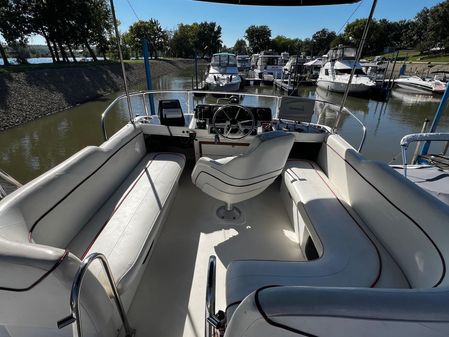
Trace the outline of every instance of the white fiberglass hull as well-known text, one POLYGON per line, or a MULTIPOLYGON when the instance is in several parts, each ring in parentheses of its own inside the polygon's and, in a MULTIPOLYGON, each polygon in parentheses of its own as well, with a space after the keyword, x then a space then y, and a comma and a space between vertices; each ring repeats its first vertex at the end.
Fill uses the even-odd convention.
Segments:
POLYGON ((445 90, 446 86, 443 82, 434 81, 436 82, 423 80, 417 77, 406 77, 404 78, 397 78, 394 82, 397 86, 410 92, 419 93, 425 93, 429 94, 436 93, 442 94, 445 90))
MULTIPOLYGON (((323 89, 335 92, 344 93, 346 89, 347 83, 345 82, 339 82, 327 80, 319 79, 317 81, 317 86, 323 89)), ((370 91, 373 86, 374 85, 369 85, 362 83, 352 83, 350 84, 349 93, 352 94, 357 93, 359 94, 364 93, 368 93, 366 92, 370 91)))
POLYGON ((241 80, 237 81, 235 81, 226 83, 216 82, 206 82, 207 84, 207 89, 211 91, 230 92, 235 92, 239 91, 241 84, 241 80))
POLYGON ((232 75, 232 79, 228 76, 225 77, 221 75, 222 76, 213 75, 209 75, 206 79, 206 84, 207 90, 214 91, 224 91, 229 92, 239 91, 242 83, 242 78, 238 75, 232 75))
POLYGON ((419 85, 415 84, 417 83, 403 82, 398 82, 398 80, 395 81, 395 82, 398 87, 406 90, 410 92, 417 93, 423 93, 432 94, 432 88, 430 87, 419 85))

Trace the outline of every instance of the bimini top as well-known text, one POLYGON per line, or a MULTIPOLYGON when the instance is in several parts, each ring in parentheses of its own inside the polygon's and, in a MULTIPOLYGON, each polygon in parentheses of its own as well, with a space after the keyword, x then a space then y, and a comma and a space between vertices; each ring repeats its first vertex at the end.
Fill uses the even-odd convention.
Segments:
POLYGON ((271 6, 310 6, 331 5, 335 5, 355 3, 360 2, 360 0, 195 0, 197 1, 210 2, 231 4, 240 5, 248 5, 271 6))

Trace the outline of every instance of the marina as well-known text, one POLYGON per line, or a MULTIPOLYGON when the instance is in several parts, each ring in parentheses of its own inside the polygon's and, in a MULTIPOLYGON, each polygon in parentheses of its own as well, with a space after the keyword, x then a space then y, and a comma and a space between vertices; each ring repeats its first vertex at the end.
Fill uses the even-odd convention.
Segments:
MULTIPOLYGON (((2 168, 7 172, 16 172, 15 176, 18 181, 25 183, 43 173, 85 146, 100 144, 102 139, 98 126, 100 114, 119 93, 105 97, 23 125, 0 133, 0 156, 2 160, 2 168), (80 132, 84 133, 82 138, 76 137, 80 132), (50 134, 46 130, 54 130, 50 134), (86 123, 92 127, 85 127, 86 123)), ((381 102, 367 98, 349 97, 347 103, 348 108, 361 119, 367 128, 367 140, 362 153, 369 158, 389 162, 396 157, 394 163, 400 164, 400 156, 396 156, 400 151, 399 141, 406 134, 419 132, 425 119, 431 119, 438 106, 441 96, 425 95, 407 92, 400 89, 394 89, 388 102, 381 102)), ((191 89, 191 69, 159 77, 153 80, 153 88, 160 90, 176 90, 191 89)), ((311 86, 299 86, 299 97, 317 98, 337 104, 342 100, 342 94, 333 93, 311 86)), ((120 105, 114 114, 110 115, 109 127, 111 132, 116 131, 127 119, 126 105, 120 105)), ((263 84, 256 80, 257 85, 245 86, 244 92, 270 95, 274 93, 272 83, 263 84)), ((449 115, 443 114, 438 131, 449 131, 449 115)), ((355 141, 358 137, 357 130, 350 130, 354 125, 344 126, 345 134, 355 141)), ((144 89, 144 83, 137 89, 144 89)))

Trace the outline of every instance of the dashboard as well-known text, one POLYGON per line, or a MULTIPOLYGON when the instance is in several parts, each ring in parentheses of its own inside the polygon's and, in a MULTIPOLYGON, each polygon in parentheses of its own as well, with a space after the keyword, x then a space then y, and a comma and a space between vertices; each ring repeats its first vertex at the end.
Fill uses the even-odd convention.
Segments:
MULTIPOLYGON (((213 122, 213 118, 215 113, 219 108, 225 106, 222 104, 198 104, 195 108, 194 112, 194 116, 196 120, 196 129, 203 129, 208 131, 213 134, 217 133, 214 127, 213 122)), ((255 119, 256 127, 252 134, 255 135, 258 127, 266 127, 271 124, 272 120, 272 113, 271 108, 263 107, 254 107, 242 106, 247 110, 251 111, 255 119)), ((215 122, 217 128, 222 127, 219 125, 226 123, 226 119, 222 113, 221 115, 217 116, 215 122)), ((228 111, 229 115, 236 114, 239 108, 236 106, 229 107, 236 111, 228 111)))

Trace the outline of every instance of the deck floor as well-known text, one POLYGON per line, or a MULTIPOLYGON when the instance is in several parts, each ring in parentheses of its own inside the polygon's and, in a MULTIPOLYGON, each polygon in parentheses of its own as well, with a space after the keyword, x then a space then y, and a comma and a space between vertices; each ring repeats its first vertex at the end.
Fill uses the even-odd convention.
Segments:
POLYGON ((295 235, 280 197, 279 182, 275 183, 257 197, 238 204, 243 217, 234 223, 224 222, 216 217, 215 211, 223 203, 206 195, 192 184, 190 177, 190 170, 186 169, 181 179, 179 188, 173 204, 133 302, 129 311, 129 318, 132 325, 137 331, 137 336, 198 337, 202 337, 204 333, 205 290, 208 260, 210 255, 217 255, 217 310, 225 308, 225 276, 227 264, 236 259, 258 259, 303 260, 295 235))

